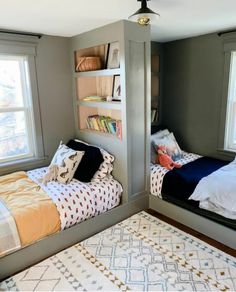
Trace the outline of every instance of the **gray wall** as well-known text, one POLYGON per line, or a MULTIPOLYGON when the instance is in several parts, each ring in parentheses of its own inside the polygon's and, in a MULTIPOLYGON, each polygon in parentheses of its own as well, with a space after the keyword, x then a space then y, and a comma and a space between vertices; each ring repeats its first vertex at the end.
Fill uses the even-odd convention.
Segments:
POLYGON ((226 158, 222 153, 217 150, 221 108, 223 77, 224 66, 223 39, 216 34, 211 34, 202 36, 168 43, 164 44, 164 94, 162 102, 162 123, 175 132, 179 142, 184 149, 205 155, 222 158, 226 158))
POLYGON ((38 82, 38 87, 41 113, 41 117, 43 132, 43 137, 45 149, 45 154, 51 158, 57 148, 60 141, 62 140, 66 143, 69 139, 75 136, 75 129, 73 105, 71 70, 69 44, 69 39, 60 37, 43 36, 40 40, 37 48, 36 67, 38 82))

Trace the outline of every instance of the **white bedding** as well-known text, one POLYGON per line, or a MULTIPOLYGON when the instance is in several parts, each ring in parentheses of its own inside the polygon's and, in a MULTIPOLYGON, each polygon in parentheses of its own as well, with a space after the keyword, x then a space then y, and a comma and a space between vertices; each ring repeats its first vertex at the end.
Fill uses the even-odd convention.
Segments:
POLYGON ((219 214, 227 218, 236 219, 236 159, 234 161, 205 177, 200 180, 192 195, 188 198, 196 201, 200 201, 199 207, 219 214))
POLYGON ((74 225, 75 224, 102 213, 118 205, 119 205, 121 194, 123 190, 121 184, 111 177, 94 182, 86 183, 79 182, 78 180, 74 179, 68 184, 61 184, 57 182, 50 182, 46 185, 39 182, 39 181, 47 171, 46 167, 30 171, 27 173, 30 179, 31 179, 41 187, 48 195, 52 199, 56 206, 60 216, 62 230, 74 225))

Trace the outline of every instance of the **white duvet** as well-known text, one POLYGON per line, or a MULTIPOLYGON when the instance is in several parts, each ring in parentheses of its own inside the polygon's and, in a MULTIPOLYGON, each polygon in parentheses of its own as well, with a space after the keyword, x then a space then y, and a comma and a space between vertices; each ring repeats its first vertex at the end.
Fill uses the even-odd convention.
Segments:
POLYGON ((188 198, 196 201, 200 201, 200 208, 206 209, 214 212, 231 219, 236 219, 236 158, 234 161, 216 171, 209 175, 201 179, 190 198, 188 198))

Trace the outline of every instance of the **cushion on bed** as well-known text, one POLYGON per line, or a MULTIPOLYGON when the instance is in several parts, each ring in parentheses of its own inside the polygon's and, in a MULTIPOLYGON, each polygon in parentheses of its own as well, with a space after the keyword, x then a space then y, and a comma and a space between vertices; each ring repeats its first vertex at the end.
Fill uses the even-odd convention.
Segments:
POLYGON ((102 148, 98 146, 92 145, 80 140, 76 139, 74 139, 74 141, 86 144, 87 145, 93 146, 99 148, 103 157, 104 161, 101 164, 98 170, 93 177, 93 180, 100 179, 102 179, 106 177, 110 176, 113 170, 113 165, 114 159, 115 159, 113 155, 112 155, 108 152, 102 148))
POLYGON ((76 151, 72 149, 61 143, 60 144, 51 162, 50 166, 54 165, 58 165, 58 170, 56 180, 61 183, 66 184, 70 182, 73 178, 76 170, 79 164, 80 163, 85 152, 83 151, 76 151))
POLYGON ((101 148, 100 149, 100 150, 102 154, 104 160, 102 164, 100 165, 99 169, 95 174, 93 178, 94 179, 102 179, 110 175, 113 170, 113 168, 114 156, 109 153, 105 150, 101 148))
POLYGON ((170 133, 168 129, 163 129, 165 130, 161 130, 151 135, 151 162, 154 164, 156 164, 157 152, 153 143, 154 139, 158 139, 162 138, 166 136, 170 133))
POLYGON ((103 162, 104 161, 103 156, 99 148, 85 143, 81 141, 71 140, 67 143, 67 146, 77 151, 84 151, 85 153, 76 171, 75 170, 74 178, 82 182, 90 182, 93 177, 97 171, 98 171, 100 166, 103 162))
POLYGON ((152 142, 156 150, 159 146, 165 146, 168 154, 171 158, 175 161, 179 160, 183 158, 183 155, 181 150, 175 138, 173 133, 171 133, 161 138, 157 137, 152 138, 152 142))

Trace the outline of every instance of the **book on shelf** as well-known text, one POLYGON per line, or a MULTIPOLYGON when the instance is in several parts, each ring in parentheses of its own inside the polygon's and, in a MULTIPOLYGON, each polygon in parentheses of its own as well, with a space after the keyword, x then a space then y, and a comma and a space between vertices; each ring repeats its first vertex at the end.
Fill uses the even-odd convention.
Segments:
POLYGON ((95 102, 106 101, 106 98, 105 97, 97 96, 88 96, 84 98, 83 97, 83 101, 94 101, 95 102))
POLYGON ((151 121, 152 123, 156 121, 157 121, 158 115, 157 109, 152 109, 151 112, 151 121))
POLYGON ((94 130, 115 135, 120 139, 122 139, 122 124, 120 120, 116 120, 111 118, 112 117, 97 115, 87 116, 86 124, 88 129, 94 130))
POLYGON ((122 122, 119 120, 118 119, 116 126, 116 134, 119 139, 122 139, 122 122))

